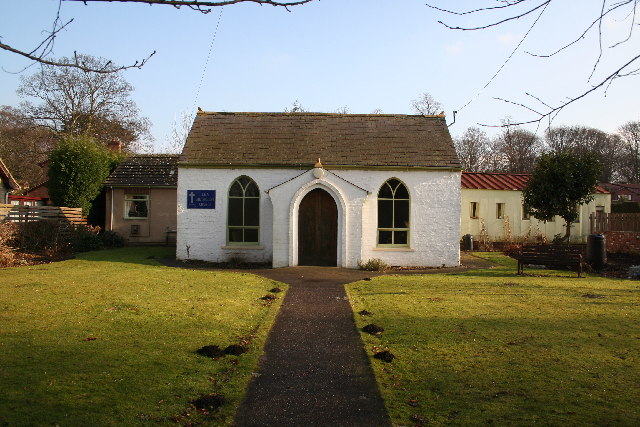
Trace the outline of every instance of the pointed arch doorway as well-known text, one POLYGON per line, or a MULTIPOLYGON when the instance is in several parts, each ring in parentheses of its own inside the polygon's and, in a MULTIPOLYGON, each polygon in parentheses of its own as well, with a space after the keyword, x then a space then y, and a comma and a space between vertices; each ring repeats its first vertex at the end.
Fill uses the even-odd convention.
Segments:
POLYGON ((298 215, 298 265, 337 266, 337 261, 338 211, 336 203, 332 196, 327 191, 320 189, 314 189, 307 194, 300 203, 298 215))

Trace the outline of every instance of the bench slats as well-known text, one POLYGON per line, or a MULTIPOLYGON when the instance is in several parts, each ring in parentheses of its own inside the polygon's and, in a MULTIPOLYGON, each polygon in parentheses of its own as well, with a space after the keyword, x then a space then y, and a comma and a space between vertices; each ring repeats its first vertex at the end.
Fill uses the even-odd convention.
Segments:
POLYGON ((518 274, 523 274, 524 265, 528 264, 564 267, 572 267, 576 269, 579 277, 581 277, 583 261, 581 248, 568 246, 548 245, 526 245, 521 247, 520 252, 510 255, 518 261, 518 274))

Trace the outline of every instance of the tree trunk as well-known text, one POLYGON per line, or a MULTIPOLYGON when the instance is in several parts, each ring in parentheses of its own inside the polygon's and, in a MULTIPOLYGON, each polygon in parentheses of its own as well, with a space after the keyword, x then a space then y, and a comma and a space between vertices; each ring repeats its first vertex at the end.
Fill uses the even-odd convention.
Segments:
POLYGON ((566 240, 567 245, 569 245, 570 242, 571 226, 572 225, 571 221, 566 221, 565 224, 566 230, 565 235, 562 240, 566 240))

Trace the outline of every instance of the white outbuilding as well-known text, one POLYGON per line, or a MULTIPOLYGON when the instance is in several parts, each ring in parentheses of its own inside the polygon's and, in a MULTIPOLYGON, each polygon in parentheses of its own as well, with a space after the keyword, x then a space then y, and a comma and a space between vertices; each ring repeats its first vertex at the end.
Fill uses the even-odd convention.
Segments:
POLYGON ((276 267, 303 265, 321 265, 357 268, 360 262, 378 258, 391 265, 435 267, 459 265, 459 249, 461 194, 461 168, 443 115, 436 116, 297 113, 213 113, 199 111, 180 157, 177 192, 177 258, 185 260, 267 262, 276 267))

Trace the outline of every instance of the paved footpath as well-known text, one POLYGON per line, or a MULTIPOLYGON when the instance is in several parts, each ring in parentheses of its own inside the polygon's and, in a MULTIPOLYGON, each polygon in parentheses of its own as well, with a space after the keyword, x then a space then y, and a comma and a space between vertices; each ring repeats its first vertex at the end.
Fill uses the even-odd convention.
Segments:
POLYGON ((354 322, 351 308, 343 285, 377 273, 326 267, 292 267, 252 272, 290 285, 275 323, 269 335, 258 372, 250 383, 247 394, 236 415, 235 424, 239 426, 391 426, 378 390, 370 364, 354 322))

